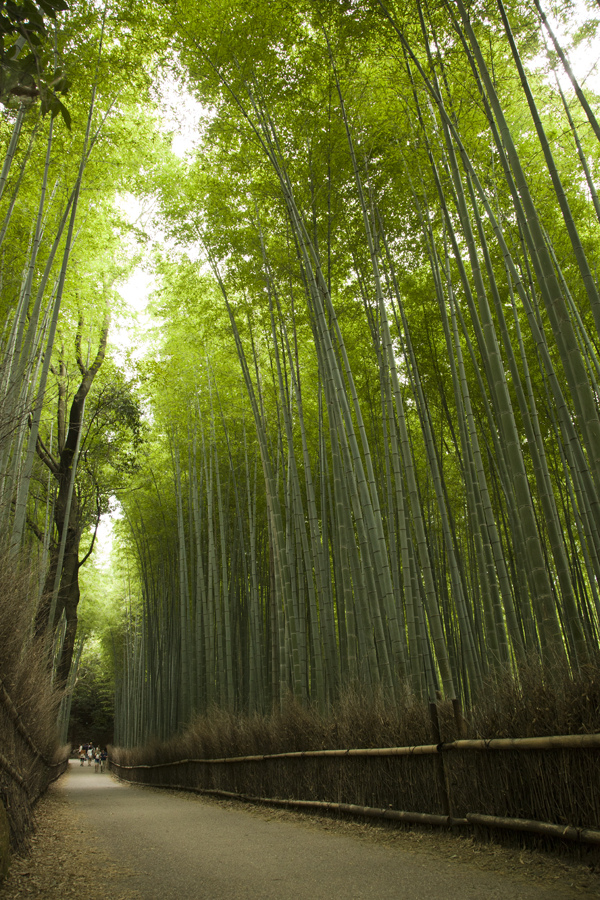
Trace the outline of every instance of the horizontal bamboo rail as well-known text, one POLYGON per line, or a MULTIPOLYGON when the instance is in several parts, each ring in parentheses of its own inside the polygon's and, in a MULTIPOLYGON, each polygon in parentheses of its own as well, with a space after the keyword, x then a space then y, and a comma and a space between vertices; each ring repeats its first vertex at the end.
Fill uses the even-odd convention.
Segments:
POLYGON ((591 749, 600 748, 600 734, 552 736, 546 737, 482 739, 464 739, 446 743, 387 748, 366 748, 302 751, 283 753, 220 758, 193 758, 150 764, 142 764, 130 766, 110 761, 124 770, 163 768, 187 764, 224 764, 265 761, 283 759, 295 759, 327 757, 385 757, 429 755, 451 751, 489 751, 571 749, 591 749))
MULTIPOLYGON (((16 783, 27 793, 29 797, 33 796, 27 779, 14 767, 10 761, 4 754, 0 753, 0 766, 12 779, 16 783)), ((52 764, 52 768, 64 767, 63 770, 68 766, 69 757, 66 757, 57 763, 52 764)), ((52 783, 59 778, 63 771, 56 773, 50 780, 48 784, 52 783)))
MULTIPOLYGON (((426 824, 442 826, 469 825, 467 818, 454 818, 450 816, 409 811, 401 811, 388 808, 380 808, 366 807, 353 804, 307 800, 256 797, 250 795, 216 789, 207 789, 167 783, 147 785, 152 788, 176 790, 243 801, 258 804, 288 808, 313 809, 324 811, 340 812, 353 815, 375 818, 379 818, 416 824, 426 824)), ((139 785, 141 783, 118 777, 122 781, 131 784, 139 785)))
POLYGON ((567 825, 563 826, 549 823, 517 818, 509 818, 470 813, 466 813, 469 824, 520 831, 526 831, 579 842, 600 845, 600 831, 567 825))
MULTIPOLYGON (((11 778, 27 795, 33 803, 40 794, 35 795, 32 793, 30 785, 27 779, 14 767, 10 761, 4 754, 0 753, 0 766, 11 778)), ((58 779, 66 768, 68 764, 69 756, 60 761, 46 766, 48 768, 63 768, 54 775, 47 783, 49 785, 58 779)))

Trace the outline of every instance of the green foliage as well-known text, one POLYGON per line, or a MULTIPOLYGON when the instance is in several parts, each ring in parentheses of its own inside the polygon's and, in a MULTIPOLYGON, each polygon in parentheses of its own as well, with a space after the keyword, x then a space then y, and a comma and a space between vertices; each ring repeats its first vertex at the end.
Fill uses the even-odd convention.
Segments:
POLYGON ((67 128, 71 130, 71 115, 58 96, 64 95, 69 91, 70 83, 56 62, 56 51, 52 49, 52 40, 45 17, 56 22, 57 13, 63 13, 69 9, 69 4, 63 0, 23 0, 16 2, 5 0, 0 7, 0 98, 5 104, 12 99, 22 103, 30 103, 39 98, 42 116, 49 112, 54 116, 60 113, 67 128))
POLYGON ((80 663, 72 701, 69 729, 69 740, 74 746, 91 741, 97 746, 105 746, 112 741, 114 712, 114 683, 107 671, 103 656, 93 642, 88 641, 88 645, 80 663))
POLYGON ((90 741, 103 746, 112 741, 113 729, 115 685, 115 670, 119 665, 122 648, 122 632, 125 619, 130 578, 126 569, 121 569, 114 549, 111 558, 97 561, 97 553, 91 563, 82 570, 81 581, 81 599, 78 611, 78 632, 85 641, 74 689, 69 728, 69 740, 76 745, 90 741))

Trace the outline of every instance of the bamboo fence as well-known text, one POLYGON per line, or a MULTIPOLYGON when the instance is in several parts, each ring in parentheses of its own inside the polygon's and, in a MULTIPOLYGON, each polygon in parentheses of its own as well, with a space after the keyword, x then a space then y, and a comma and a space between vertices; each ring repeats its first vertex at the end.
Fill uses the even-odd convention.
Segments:
POLYGON ((120 750, 112 747, 109 757, 111 768, 125 781, 299 809, 332 812, 418 824, 514 831, 598 846, 600 842, 599 817, 600 795, 596 790, 600 734, 518 738, 466 739, 416 746, 317 750, 206 759, 189 758, 146 764, 125 764, 118 761, 120 750))
POLYGON ((0 801, 5 807, 9 820, 12 848, 16 850, 26 846, 28 833, 31 826, 31 816, 34 805, 50 784, 64 772, 68 763, 68 754, 58 759, 52 759, 39 749, 31 737, 11 697, 0 679, 0 801))

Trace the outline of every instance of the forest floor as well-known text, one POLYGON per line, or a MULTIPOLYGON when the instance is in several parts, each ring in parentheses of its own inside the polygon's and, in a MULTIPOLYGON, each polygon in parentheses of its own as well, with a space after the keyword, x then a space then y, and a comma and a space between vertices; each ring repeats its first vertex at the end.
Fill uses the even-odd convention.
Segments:
POLYGON ((389 826, 320 817, 173 792, 128 786, 72 762, 68 774, 52 787, 38 806, 38 826, 29 856, 14 859, 9 877, 0 889, 0 900, 31 898, 49 900, 79 895, 87 900, 164 900, 184 896, 206 900, 314 898, 390 898, 406 900, 476 900, 566 900, 600 896, 600 878, 586 866, 544 854, 479 843, 442 832, 396 830, 389 826))

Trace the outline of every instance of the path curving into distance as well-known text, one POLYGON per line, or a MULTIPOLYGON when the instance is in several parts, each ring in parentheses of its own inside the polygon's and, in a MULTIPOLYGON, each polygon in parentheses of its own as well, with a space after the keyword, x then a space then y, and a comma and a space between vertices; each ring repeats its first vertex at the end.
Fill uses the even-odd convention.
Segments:
POLYGON ((184 796, 120 783, 107 773, 100 774, 73 759, 60 785, 74 811, 86 821, 87 838, 105 852, 113 864, 128 873, 111 884, 116 898, 122 888, 143 900, 340 900, 371 898, 382 900, 570 900, 581 895, 567 888, 540 885, 472 867, 450 859, 438 859, 418 849, 406 850, 359 840, 360 838, 308 827, 301 822, 280 821, 207 802, 197 795, 184 796))

